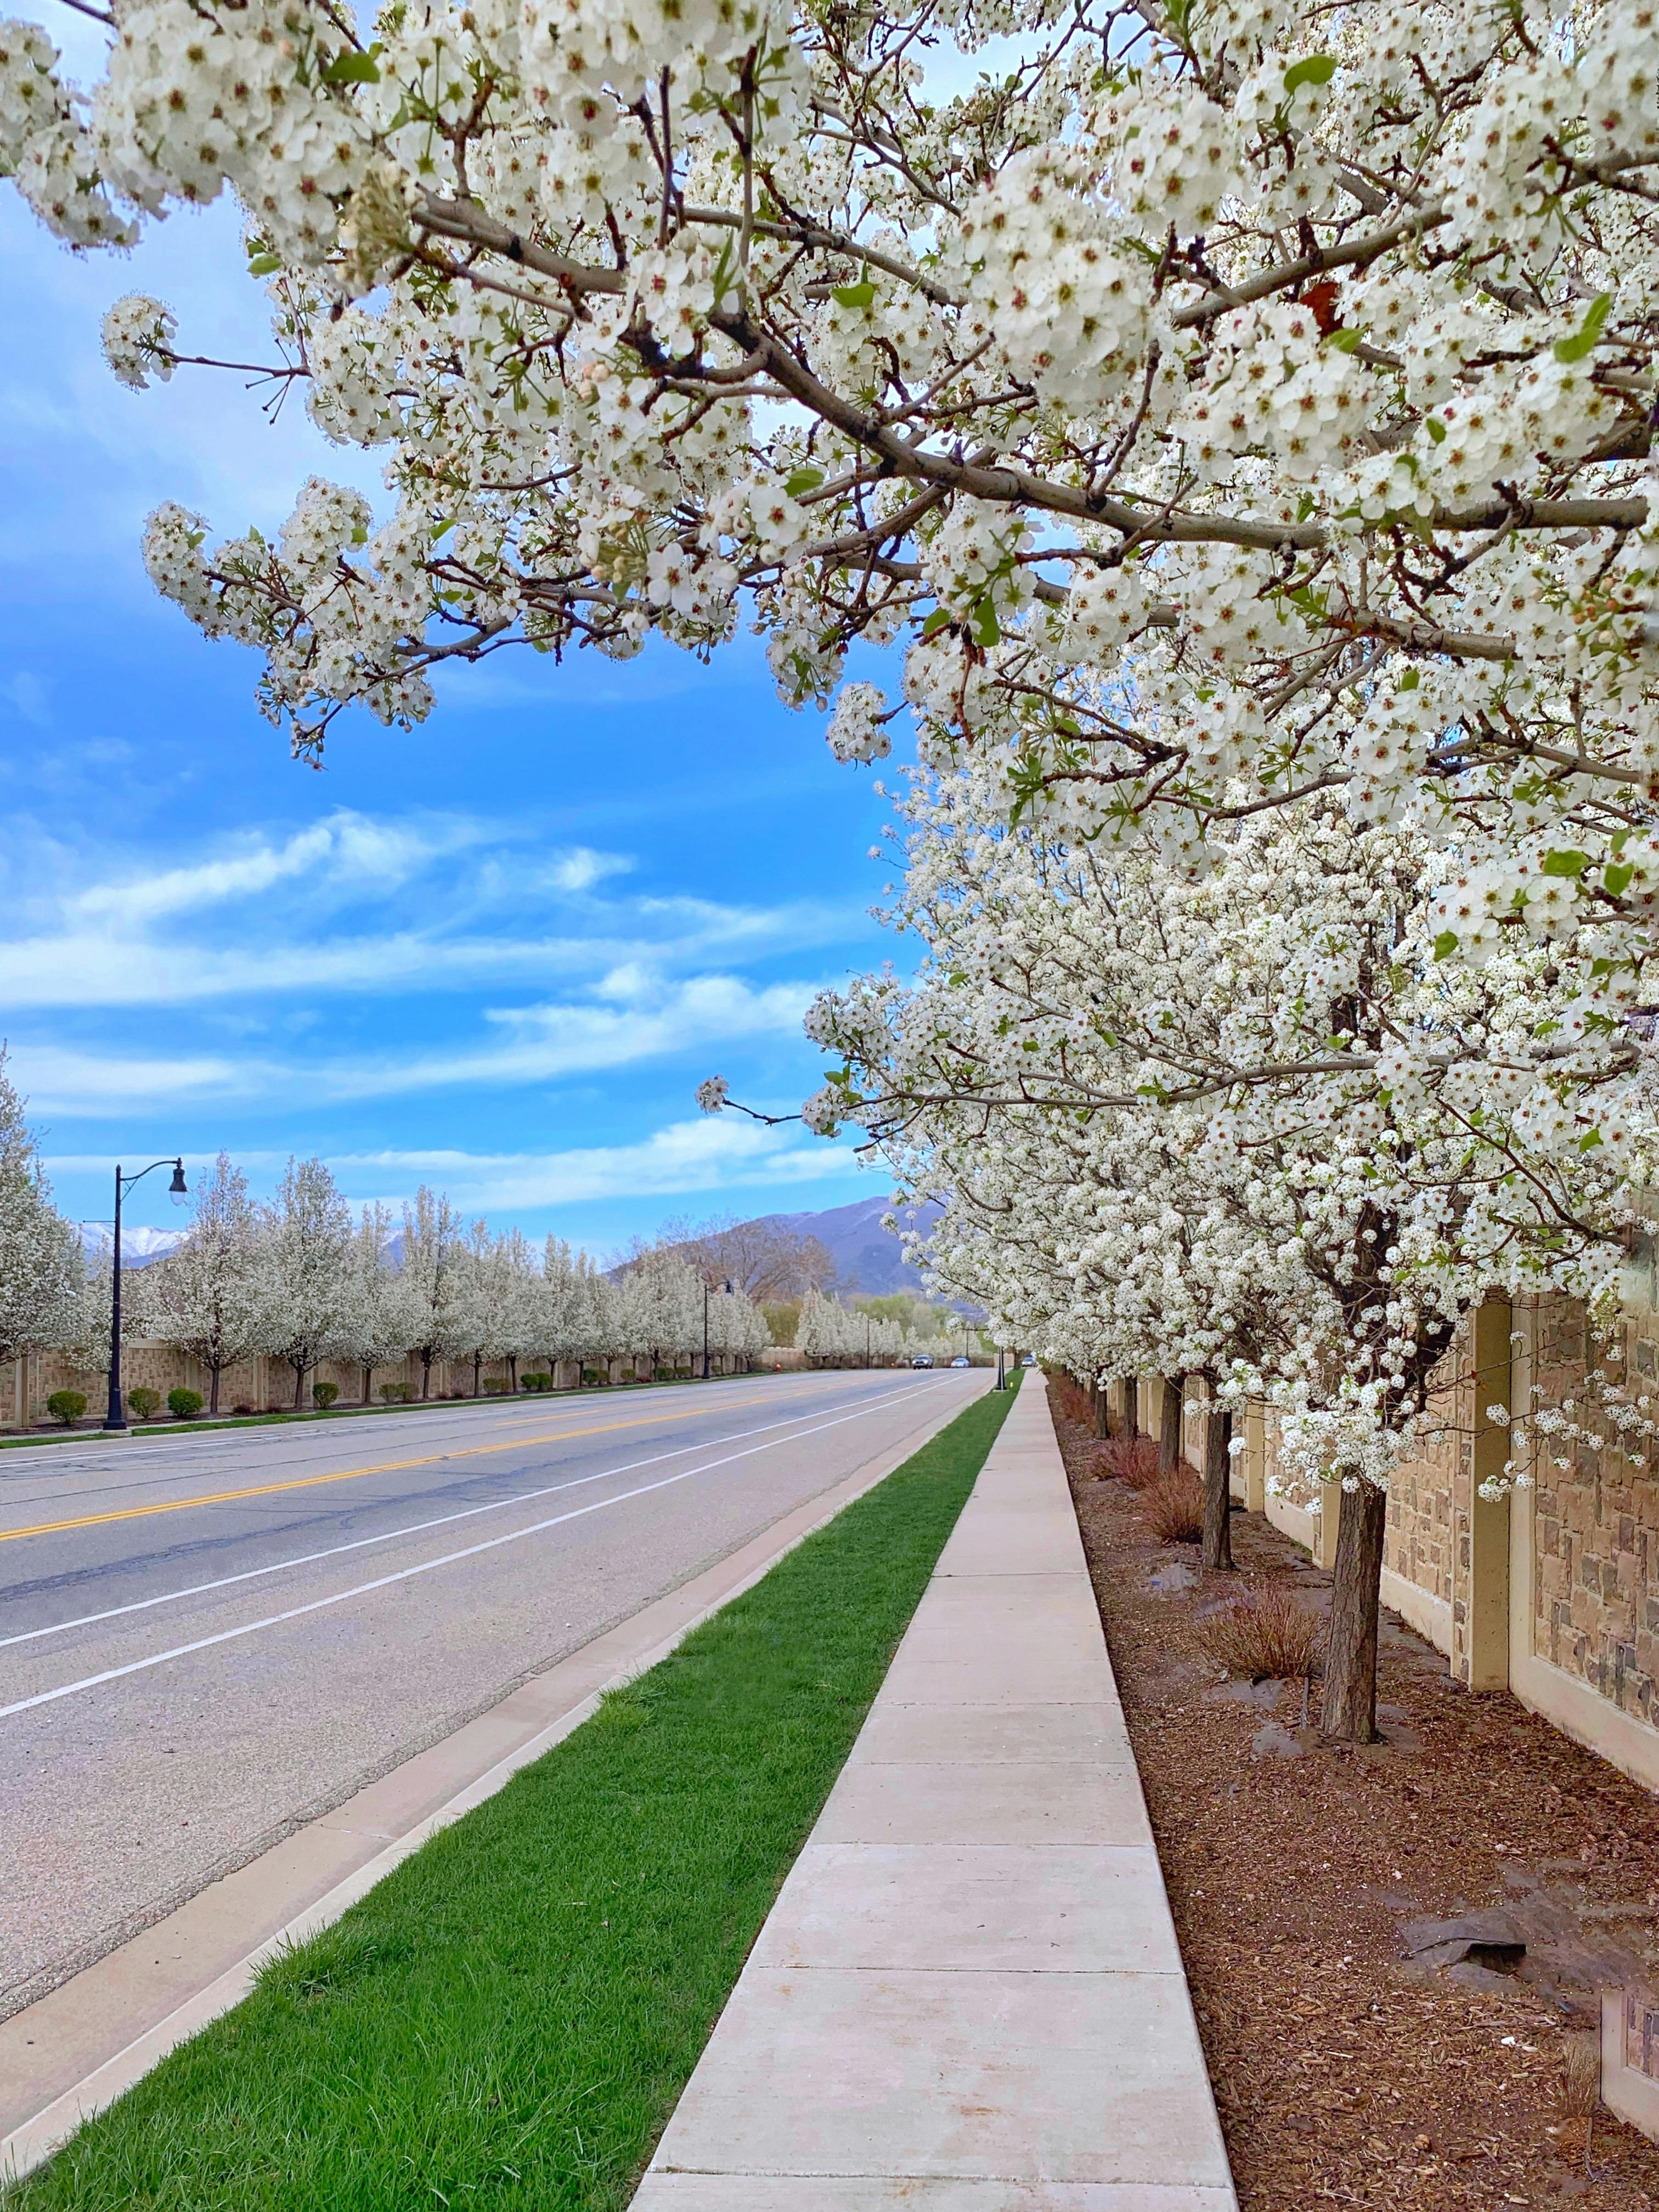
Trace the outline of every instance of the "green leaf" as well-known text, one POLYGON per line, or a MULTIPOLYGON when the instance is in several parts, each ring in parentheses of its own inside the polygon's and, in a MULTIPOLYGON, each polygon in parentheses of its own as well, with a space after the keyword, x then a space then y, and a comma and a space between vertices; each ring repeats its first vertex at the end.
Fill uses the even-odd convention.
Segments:
POLYGON ((250 275, 262 276, 279 271, 283 265, 280 255, 267 251, 251 255, 247 265, 250 275))
POLYGON ((1603 1140, 1599 1130, 1592 1128, 1579 1140, 1578 1148, 1581 1153, 1585 1153, 1602 1145, 1603 1140))
POLYGON ((1589 864, 1590 857, 1587 853, 1572 848, 1554 848, 1547 852, 1541 865, 1542 872, 1545 876, 1561 878, 1580 878, 1589 864))
POLYGON ((1334 349, 1348 354, 1355 352, 1363 341, 1363 333, 1357 328, 1341 327, 1326 334, 1325 343, 1334 349))
POLYGON ((1425 419, 1425 427, 1431 441, 1437 445, 1444 441, 1448 434, 1443 422, 1432 415, 1425 419))
POLYGON ((798 498, 806 492, 817 489, 825 480, 824 471, 807 464, 791 472, 786 483, 786 492, 791 498, 798 498))
POLYGON ((866 278, 854 284, 834 289, 832 296, 840 304, 852 309, 862 309, 869 307, 876 298, 874 283, 866 278))
POLYGON ((1603 879, 1604 889, 1612 896, 1618 896, 1627 888, 1635 872, 1634 863, 1620 863, 1609 866, 1604 870, 1603 879))
POLYGON ((381 79, 375 56, 378 47, 364 52, 349 50, 337 56, 321 72, 323 82, 331 84, 377 82, 381 79))
POLYGON ((927 617, 922 625, 921 634, 924 640, 933 635, 952 619, 949 610, 941 607, 936 609, 927 617))
POLYGON ((1456 951, 1459 941, 1456 933, 1449 929, 1439 933, 1435 939, 1433 947, 1433 957, 1437 962, 1443 960, 1456 951))
POLYGON ((1288 67, 1283 75, 1285 94, 1291 97, 1304 84, 1321 86, 1327 84, 1334 74, 1337 64, 1335 58, 1328 54, 1321 53, 1305 58, 1288 67))
POLYGON ((1404 672, 1400 679, 1396 688, 1401 690, 1409 690, 1418 689, 1420 684, 1420 672, 1413 667, 1404 672))
POLYGON ((969 625, 974 640, 981 648, 989 649, 1000 641, 1001 635, 994 603, 988 594, 977 603, 971 615, 969 625))
POLYGON ((1612 301, 1611 294, 1602 293, 1594 300, 1579 330, 1571 337, 1557 340, 1553 347, 1554 356, 1560 363, 1570 364, 1583 360, 1590 353, 1599 338, 1610 311, 1612 301))

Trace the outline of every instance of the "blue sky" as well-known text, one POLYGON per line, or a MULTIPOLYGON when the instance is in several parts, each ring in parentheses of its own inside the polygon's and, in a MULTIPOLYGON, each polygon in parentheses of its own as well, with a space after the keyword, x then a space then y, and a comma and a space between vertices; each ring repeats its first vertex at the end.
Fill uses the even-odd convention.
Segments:
MULTIPOLYGON (((869 776, 832 762, 817 714, 790 714, 775 698, 758 641, 746 637, 709 667, 664 647, 622 669, 583 654, 560 670, 525 653, 453 675, 428 724, 408 735, 354 715, 337 725, 322 773, 295 764, 254 706, 255 655, 201 636, 149 587, 138 556, 143 518, 164 496, 201 509, 216 531, 276 526, 307 473, 356 482, 381 499, 374 461, 328 447, 294 405, 272 428, 236 379, 183 370, 161 391, 131 395, 104 368, 96 336, 104 307, 129 289, 151 290, 175 307, 185 349, 264 357, 260 295, 241 276, 234 210, 170 218, 131 257, 74 259, 45 238, 8 189, 0 193, 0 241, 14 312, 0 331, 0 403, 12 434, 0 447, 0 562, 11 618, 0 647, 0 1024, 64 1210, 88 1218, 106 1212, 108 1165, 179 1151, 198 1160, 224 1147, 267 1189, 290 1152, 322 1154, 352 1198, 398 1200, 427 1180, 468 1210, 610 1250, 668 1216, 830 1206, 883 1188, 843 1148, 695 1111, 694 1085, 716 1071, 756 1103, 793 1107, 819 1077, 798 1020, 811 990, 897 951, 867 915, 886 873, 868 854, 888 816, 869 776)), ((133 1199, 133 1220, 178 1226, 157 1176, 133 1199)))

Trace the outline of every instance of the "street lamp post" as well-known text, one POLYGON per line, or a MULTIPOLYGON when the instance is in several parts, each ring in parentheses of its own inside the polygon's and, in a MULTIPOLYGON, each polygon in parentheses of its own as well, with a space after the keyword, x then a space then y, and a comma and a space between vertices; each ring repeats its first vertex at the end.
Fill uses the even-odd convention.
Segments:
POLYGON ((126 1431, 128 1425, 124 1409, 121 1374, 121 1224, 124 1192, 157 1167, 171 1165, 174 1172, 169 1188, 170 1195, 185 1196, 187 1193, 181 1157, 157 1160, 143 1170, 125 1176, 118 1163, 114 1182, 111 1340, 107 1408, 103 1427, 107 1431, 126 1431))
MULTIPOLYGON (((705 1277, 703 1287, 703 1332, 702 1374, 704 1380, 709 1379, 708 1311, 708 1303, 711 1286, 705 1277)), ((722 1295, 732 1295, 734 1285, 731 1280, 724 1280, 720 1285, 722 1295)))
POLYGON ((871 1317, 866 1310, 866 1367, 867 1371, 871 1367, 872 1363, 871 1348, 871 1317))

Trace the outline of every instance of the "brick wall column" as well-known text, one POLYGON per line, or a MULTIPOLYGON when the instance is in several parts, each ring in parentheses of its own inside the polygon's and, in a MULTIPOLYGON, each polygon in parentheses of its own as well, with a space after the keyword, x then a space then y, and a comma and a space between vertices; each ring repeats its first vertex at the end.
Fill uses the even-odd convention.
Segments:
POLYGON ((1252 1404, 1246 1408, 1244 1428, 1245 1451, 1243 1459, 1245 1508, 1250 1512, 1264 1513, 1266 1506, 1267 1448, 1265 1407, 1252 1404))
POLYGON ((1459 1561, 1466 1613, 1464 1680, 1474 1692, 1507 1689, 1510 1679, 1510 1499, 1484 1500, 1479 1493, 1482 1482, 1500 1478, 1509 1455, 1508 1427, 1488 1418, 1489 1407, 1510 1407, 1512 1312, 1508 1298, 1489 1297, 1473 1316, 1471 1333, 1473 1376, 1473 1418, 1472 1484, 1466 1556, 1459 1561))

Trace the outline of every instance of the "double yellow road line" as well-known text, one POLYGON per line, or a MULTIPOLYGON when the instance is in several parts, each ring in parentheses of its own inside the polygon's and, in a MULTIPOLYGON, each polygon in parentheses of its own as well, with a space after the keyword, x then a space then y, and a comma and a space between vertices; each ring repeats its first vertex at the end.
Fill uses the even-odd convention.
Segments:
MULTIPOLYGON (((1 1543, 246 1499, 459 1460, 699 1417, 708 1409, 699 1406, 666 1413, 518 1437, 495 1443, 444 1451, 362 1468, 335 1471, 276 1482, 36 1524, 0 1532, 1 1543)), ((745 1399, 720 1398, 720 1407, 765 1402, 764 1394, 753 1394, 745 1399)))

